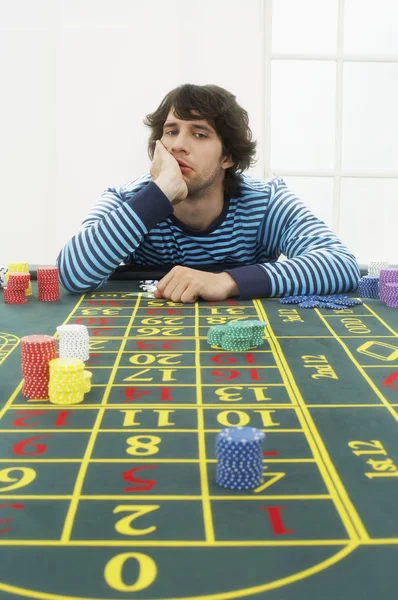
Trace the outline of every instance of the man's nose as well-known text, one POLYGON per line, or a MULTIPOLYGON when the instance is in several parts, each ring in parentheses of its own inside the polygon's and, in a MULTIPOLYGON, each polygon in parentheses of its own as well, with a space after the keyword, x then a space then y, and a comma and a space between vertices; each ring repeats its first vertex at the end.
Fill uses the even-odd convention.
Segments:
POLYGON ((182 150, 186 152, 190 151, 189 150, 189 139, 188 134, 182 133, 184 132, 179 132, 179 133, 171 138, 171 142, 168 148, 170 152, 179 152, 182 150))

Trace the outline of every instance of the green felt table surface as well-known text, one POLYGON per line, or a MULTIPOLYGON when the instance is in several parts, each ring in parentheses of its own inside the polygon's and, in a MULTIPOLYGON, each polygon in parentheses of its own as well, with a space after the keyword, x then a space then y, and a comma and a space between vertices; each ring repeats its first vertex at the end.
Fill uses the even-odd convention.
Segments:
POLYGON ((398 312, 373 299, 343 311, 303 309, 279 303, 277 299, 231 300, 216 303, 176 304, 141 292, 137 281, 110 281, 97 291, 80 296, 62 292, 58 303, 38 302, 35 281, 27 305, 0 305, 0 599, 202 599, 227 600, 237 598, 277 600, 393 599, 397 596, 398 574, 398 312), (61 323, 86 325, 90 334, 90 357, 86 368, 92 371, 93 387, 81 404, 66 407, 23 397, 20 361, 20 337, 32 334, 54 334, 61 323), (263 484, 255 490, 229 490, 216 485, 215 436, 222 428, 248 425, 265 431, 263 484), (207 343, 208 327, 236 320, 259 319, 267 322, 262 345, 243 352, 228 352, 207 343))

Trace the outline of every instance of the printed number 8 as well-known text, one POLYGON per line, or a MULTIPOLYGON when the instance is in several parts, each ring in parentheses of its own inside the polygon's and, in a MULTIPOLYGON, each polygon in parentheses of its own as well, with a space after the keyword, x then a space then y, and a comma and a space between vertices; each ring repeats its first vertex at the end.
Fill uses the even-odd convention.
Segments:
POLYGON ((157 436, 132 436, 127 439, 127 443, 130 447, 126 448, 126 452, 131 455, 138 456, 152 455, 158 453, 160 449, 156 446, 161 442, 161 438, 157 436))

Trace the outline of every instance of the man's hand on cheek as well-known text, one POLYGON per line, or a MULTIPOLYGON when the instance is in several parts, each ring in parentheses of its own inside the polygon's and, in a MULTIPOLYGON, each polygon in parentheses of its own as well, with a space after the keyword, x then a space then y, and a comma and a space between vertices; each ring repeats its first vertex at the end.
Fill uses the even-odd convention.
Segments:
POLYGON ((194 302, 200 297, 205 300, 210 301, 220 301, 239 294, 239 290, 234 280, 229 274, 225 273, 214 274, 197 270, 182 266, 177 266, 170 270, 168 274, 158 282, 157 289, 154 293, 156 298, 166 298, 176 302, 180 302, 185 303, 194 302))

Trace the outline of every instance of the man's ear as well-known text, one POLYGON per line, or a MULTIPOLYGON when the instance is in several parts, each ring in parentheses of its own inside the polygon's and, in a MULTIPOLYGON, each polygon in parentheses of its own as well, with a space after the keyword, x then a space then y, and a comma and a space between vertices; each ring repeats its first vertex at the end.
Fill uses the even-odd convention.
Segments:
POLYGON ((225 156, 222 163, 222 167, 223 169, 227 169, 233 166, 234 165, 234 161, 232 159, 232 155, 228 155, 226 156, 225 156))

